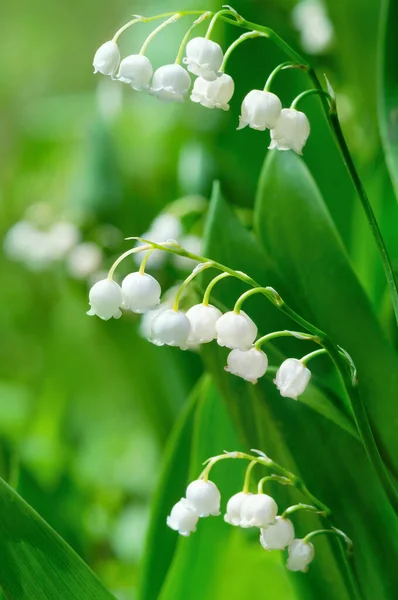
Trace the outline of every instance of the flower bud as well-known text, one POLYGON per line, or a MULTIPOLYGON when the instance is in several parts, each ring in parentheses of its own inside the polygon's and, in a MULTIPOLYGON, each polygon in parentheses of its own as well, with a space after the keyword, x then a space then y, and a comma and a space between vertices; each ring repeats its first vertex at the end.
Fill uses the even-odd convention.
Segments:
POLYGON ((187 342, 190 331, 190 322, 184 313, 173 309, 166 309, 158 315, 155 318, 152 323, 152 342, 159 346, 167 345, 172 346, 178 346, 182 349, 187 349, 187 342))
POLYGON ((106 42, 101 46, 98 49, 94 57, 93 63, 94 69, 94 74, 99 72, 105 75, 113 75, 118 67, 120 60, 120 52, 117 43, 111 40, 106 42))
POLYGON ((211 305, 198 304, 193 306, 187 311, 186 315, 190 322, 191 326, 191 330, 188 340, 192 344, 209 343, 217 337, 216 328, 216 322, 222 315, 221 311, 211 305))
POLYGON ((291 571, 298 571, 307 572, 309 563, 313 560, 315 553, 314 546, 310 542, 306 542, 301 539, 294 539, 288 548, 288 558, 286 566, 291 571))
POLYGON ((186 496, 187 500, 196 511, 200 517, 206 517, 210 515, 217 516, 220 514, 220 504, 221 498, 220 493, 216 485, 211 481, 199 480, 192 481, 188 486, 186 492, 186 496))
POLYGON ((120 318, 121 314, 120 308, 123 300, 121 287, 114 281, 107 279, 103 279, 94 284, 90 290, 89 295, 89 302, 91 307, 87 314, 91 316, 93 315, 97 315, 104 320, 108 320, 113 317, 116 318, 120 318))
POLYGON ((268 360, 265 353, 253 347, 248 350, 244 350, 236 349, 232 350, 228 356, 227 361, 226 371, 232 374, 240 377, 251 383, 256 384, 259 378, 265 374, 268 367, 268 360))
POLYGON ((231 349, 237 349, 246 350, 250 349, 257 335, 257 327, 255 324, 245 312, 241 311, 237 313, 230 311, 221 316, 216 323, 217 341, 220 346, 225 346, 231 349))
POLYGON ((121 61, 117 78, 120 81, 131 85, 132 88, 137 91, 148 90, 153 73, 152 65, 149 59, 143 55, 129 55, 121 61))
POLYGON ((275 126, 271 131, 271 143, 268 149, 289 150, 294 150, 297 154, 302 155, 302 150, 310 134, 310 125, 308 119, 305 114, 294 109, 282 109, 281 113, 277 121, 275 126))
POLYGON ((274 382, 283 397, 288 397, 297 400, 297 397, 301 395, 305 390, 311 378, 311 372, 301 361, 293 358, 289 358, 284 361, 277 371, 274 382))
POLYGON ((158 306, 160 302, 161 288, 157 280, 150 275, 145 273, 134 272, 126 276, 123 281, 121 286, 123 294, 123 308, 128 309, 136 313, 141 314, 154 309, 158 306))
POLYGON ((155 72, 153 76, 152 84, 150 89, 150 93, 156 96, 158 99, 166 101, 183 102, 188 92, 191 85, 191 80, 189 75, 185 69, 180 65, 176 64, 169 64, 160 67, 155 72))
POLYGON ((226 512, 224 516, 224 520, 229 524, 235 526, 241 526, 241 512, 242 506, 248 497, 252 495, 251 493, 239 492, 231 497, 227 503, 226 512))
POLYGON ((255 527, 266 528, 274 522, 278 511, 277 505, 273 498, 265 494, 255 494, 248 497, 243 503, 241 509, 241 527, 247 528, 250 527, 255 527))
POLYGON ((277 516, 274 524, 272 524, 265 529, 260 529, 260 542, 264 549, 269 550, 281 550, 290 545, 294 539, 294 526, 290 520, 277 516))
POLYGON ((238 130, 242 129, 248 126, 253 129, 261 131, 274 128, 281 113, 282 107, 280 99, 274 94, 270 92, 259 90, 252 90, 245 97, 242 104, 241 113, 238 130))
POLYGON ((174 505, 169 516, 167 518, 167 525, 172 529, 176 531, 181 535, 188 537, 191 533, 196 531, 196 526, 199 516, 195 510, 185 498, 183 498, 174 505))
POLYGON ((198 103, 207 108, 218 108, 227 111, 230 109, 229 103, 234 93, 234 81, 230 76, 224 73, 220 77, 213 81, 206 81, 203 77, 199 77, 195 80, 193 89, 190 97, 193 102, 198 103))
POLYGON ((194 74, 208 81, 215 81, 219 74, 218 72, 223 61, 223 52, 220 45, 211 40, 201 37, 196 37, 188 42, 186 49, 186 57, 183 61, 187 66, 188 70, 194 74))

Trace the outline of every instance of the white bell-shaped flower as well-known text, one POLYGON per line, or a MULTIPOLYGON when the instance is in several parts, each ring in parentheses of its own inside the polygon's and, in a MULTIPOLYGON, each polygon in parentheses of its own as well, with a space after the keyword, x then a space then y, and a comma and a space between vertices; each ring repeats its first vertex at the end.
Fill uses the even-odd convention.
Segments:
POLYGON ((265 529, 261 529, 260 534, 260 542, 264 549, 269 550, 281 550, 290 545, 294 539, 294 527, 292 522, 288 519, 277 516, 274 524, 272 524, 265 529))
POLYGON ((111 318, 120 318, 121 314, 120 307, 122 305, 123 297, 121 288, 114 280, 104 279, 95 283, 90 290, 89 295, 89 302, 91 307, 87 314, 91 316, 93 315, 97 315, 104 320, 108 320, 111 318))
POLYGON ((251 90, 246 96, 243 101, 241 109, 241 113, 238 130, 242 129, 248 126, 253 129, 261 131, 274 128, 281 113, 282 109, 282 104, 278 96, 270 92, 262 90, 251 90))
POLYGON ((188 485, 186 492, 186 499, 196 511, 200 517, 206 517, 210 515, 217 516, 220 514, 220 507, 221 495, 216 485, 211 481, 205 481, 200 479, 192 482, 188 485))
POLYGON ((128 309, 136 313, 141 314, 145 313, 156 308, 160 302, 161 288, 157 280, 147 273, 134 272, 126 276, 122 282, 123 302, 123 308, 128 309))
POLYGON ((173 309, 167 309, 155 317, 152 323, 152 337, 151 341, 155 344, 159 346, 167 345, 172 346, 178 346, 182 349, 187 349, 188 345, 187 343, 191 327, 189 320, 184 313, 173 309))
POLYGON ((234 81, 230 76, 224 73, 214 81, 207 81, 203 77, 199 77, 195 80, 193 89, 190 97, 193 102, 199 103, 203 106, 211 109, 216 108, 228 111, 230 107, 229 103, 234 93, 234 81))
POLYGON ((143 55, 135 54, 137 55, 130 55, 126 57, 121 61, 117 78, 120 81, 131 85, 132 88, 137 91, 148 90, 153 74, 153 68, 149 59, 143 55))
POLYGON ((186 57, 183 61, 187 66, 188 70, 194 74, 208 81, 215 81, 219 75, 219 70, 223 61, 223 52, 221 46, 217 43, 203 37, 196 37, 189 41, 186 48, 186 57))
POLYGON ((178 532, 180 535, 188 537, 191 533, 196 531, 196 527, 199 517, 199 516, 191 504, 184 498, 183 498, 174 505, 169 516, 167 518, 167 525, 172 529, 178 532))
POLYGON ((186 315, 191 324, 191 331, 188 339, 189 343, 197 344, 204 343, 209 343, 217 337, 216 327, 216 323, 222 315, 221 311, 212 305, 205 305, 202 303, 193 306, 187 311, 186 315))
POLYGON ((241 512, 242 506, 248 497, 252 495, 250 492, 244 492, 242 491, 232 496, 229 500, 226 507, 226 512, 224 516, 224 520, 229 524, 235 526, 241 526, 241 512))
POLYGON ((271 131, 271 141, 269 149, 288 150, 294 150, 297 154, 302 155, 302 150, 310 134, 310 124, 307 116, 303 113, 294 109, 289 108, 282 110, 274 128, 271 131))
POLYGON ((251 383, 256 384, 259 378, 260 378, 266 373, 268 366, 268 360, 265 353, 253 347, 248 350, 235 349, 230 352, 227 359, 227 365, 224 369, 232 374, 240 377, 251 383))
POLYGON ((277 371, 275 380, 274 381, 280 393, 284 397, 288 397, 296 400, 305 390, 311 378, 311 372, 299 359, 289 358, 284 361, 277 371))
POLYGON ((93 63, 94 69, 94 74, 98 72, 103 74, 112 76, 116 71, 119 65, 120 59, 120 52, 117 43, 112 40, 106 42, 101 46, 98 49, 94 57, 93 63))
POLYGON ((175 64, 169 64, 162 66, 156 70, 153 76, 150 92, 158 98, 165 101, 183 102, 187 96, 191 83, 191 79, 188 73, 181 65, 175 64))
POLYGON ((241 508, 241 527, 247 528, 250 527, 255 527, 266 528, 274 522, 278 512, 278 508, 276 503, 273 498, 265 494, 253 494, 244 501, 241 508))
POLYGON ((286 566, 291 571, 300 571, 305 572, 308 570, 308 566, 313 559, 315 555, 315 550, 314 546, 310 542, 306 542, 301 539, 294 539, 288 548, 288 558, 286 566))
POLYGON ((226 313, 219 318, 216 324, 217 341, 220 346, 225 346, 231 349, 236 349, 247 350, 251 348, 257 335, 257 327, 255 324, 245 312, 241 311, 238 313, 231 311, 226 313))

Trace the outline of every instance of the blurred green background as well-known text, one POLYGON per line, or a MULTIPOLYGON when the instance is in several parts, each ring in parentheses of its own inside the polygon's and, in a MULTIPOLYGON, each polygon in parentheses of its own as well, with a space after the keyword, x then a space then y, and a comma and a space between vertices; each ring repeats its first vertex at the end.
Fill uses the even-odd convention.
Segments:
MULTIPOLYGON (((85 316, 89 282, 130 245, 123 238, 145 232, 158 213, 179 198, 193 195, 195 210, 183 218, 184 235, 201 236, 213 180, 219 178, 224 195, 250 228, 255 191, 269 136, 248 129, 236 133, 241 98, 251 89, 262 85, 271 70, 286 58, 271 43, 260 39, 242 45, 228 65, 237 85, 229 114, 188 103, 169 106, 100 75, 93 76, 91 64, 95 50, 135 13, 150 15, 172 10, 195 8, 218 10, 219 3, 134 1, 60 2, 32 0, 27 7, 11 2, 3 6, 0 27, 3 59, 0 64, 0 227, 5 251, 1 259, 0 323, 1 337, 0 374, 0 474, 66 539, 119 598, 132 598, 138 581, 149 510, 165 446, 175 420, 203 370, 199 354, 149 345, 140 335, 136 316, 105 322, 85 316), (88 254, 88 266, 79 270, 79 256, 60 251, 59 260, 33 259, 27 238, 23 256, 17 256, 8 231, 22 220, 45 232, 58 222, 73 222, 88 254)), ((380 8, 378 0, 313 3, 300 19, 294 0, 237 0, 233 6, 248 19, 272 27, 311 60, 320 75, 325 72, 336 90, 341 121, 360 172, 373 198, 388 243, 395 249, 396 235, 390 216, 394 199, 380 150, 376 100, 377 25, 380 8)), ((354 193, 347 196, 348 179, 315 97, 302 106, 311 119, 312 133, 305 149, 305 159, 321 189, 360 278, 388 333, 392 320, 379 262, 354 193)), ((163 31, 150 47, 149 55, 155 67, 173 60, 189 18, 163 31)), ((284 72, 276 80, 275 89, 287 106, 309 83, 302 73, 284 72)), ((136 52, 152 25, 137 25, 121 37, 122 56, 136 52)), ((187 274, 184 266, 169 263, 154 272, 165 289, 187 274)), ((225 48, 241 31, 219 23, 214 36, 225 48)), ((134 263, 125 261, 119 275, 129 272, 134 263)))

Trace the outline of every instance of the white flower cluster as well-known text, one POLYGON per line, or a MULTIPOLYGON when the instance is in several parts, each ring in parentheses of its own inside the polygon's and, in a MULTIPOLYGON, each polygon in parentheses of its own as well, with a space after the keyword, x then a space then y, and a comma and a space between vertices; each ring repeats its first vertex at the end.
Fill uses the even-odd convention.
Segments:
MULTIPOLYGON (((91 289, 89 295, 90 309, 87 314, 96 315, 105 320, 121 317, 121 308, 141 314, 155 312, 148 322, 151 329, 148 339, 157 346, 165 345, 178 347, 183 350, 216 340, 218 344, 231 350, 227 358, 226 371, 254 384, 268 371, 268 360, 266 354, 254 344, 259 330, 252 319, 243 311, 230 311, 223 314, 217 307, 203 302, 193 306, 186 312, 177 309, 168 303, 159 308, 161 292, 160 285, 154 277, 145 273, 135 272, 126 276, 120 287, 116 282, 109 278, 97 282, 91 289)), ((277 371, 274 382, 282 396, 297 399, 305 390, 311 378, 311 373, 304 363, 294 358, 288 358, 281 365, 277 371)))
MULTIPOLYGON (((146 56, 140 54, 127 56, 120 63, 120 52, 116 41, 108 41, 97 50, 94 59, 94 73, 99 72, 112 77, 131 86, 134 90, 147 92, 164 101, 184 102, 191 87, 191 79, 188 72, 179 64, 166 64, 154 71, 150 61, 146 56)), ((238 130, 248 127, 260 131, 271 130, 270 149, 293 150, 300 155, 310 133, 310 124, 305 114, 293 108, 283 108, 280 99, 268 90, 251 90, 243 100, 238 130)), ((184 61, 189 72, 196 76, 190 97, 191 101, 207 108, 228 111, 230 107, 229 103, 235 91, 235 85, 231 76, 222 71, 224 55, 221 46, 217 43, 204 37, 195 37, 188 42, 184 61)))
MULTIPOLYGON (((238 492, 228 500, 224 517, 225 522, 231 525, 246 528, 257 527, 260 531, 260 542, 263 548, 267 551, 288 549, 287 568, 292 571, 307 571, 309 563, 313 560, 315 552, 312 544, 302 539, 295 539, 294 525, 288 518, 277 516, 278 506, 272 497, 263 493, 238 492)), ((174 505, 167 519, 167 526, 184 536, 188 536, 195 531, 199 518, 220 514, 221 495, 214 482, 203 479, 199 479, 189 484, 186 491, 186 496, 174 505)))

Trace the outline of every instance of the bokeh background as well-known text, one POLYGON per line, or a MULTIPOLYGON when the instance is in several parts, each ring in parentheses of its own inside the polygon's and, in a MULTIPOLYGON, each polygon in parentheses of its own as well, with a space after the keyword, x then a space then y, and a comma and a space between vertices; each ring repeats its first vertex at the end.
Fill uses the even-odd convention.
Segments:
MULTIPOLYGON (((131 0, 60 2, 33 0, 26 6, 8 2, 2 7, 0 81, 0 223, 2 242, 0 301, 0 474, 67 540, 120 599, 135 597, 149 511, 165 446, 175 420, 203 369, 199 354, 152 346, 143 339, 136 316, 105 322, 86 316, 88 286, 130 245, 123 238, 144 233, 162 210, 181 220, 179 236, 194 248, 199 245, 213 180, 219 179, 225 196, 250 228, 255 189, 268 144, 268 135, 249 130, 235 132, 242 98, 252 88, 262 86, 271 69, 287 58, 268 41, 254 40, 241 46, 228 63, 237 88, 228 114, 189 103, 169 106, 91 71, 94 51, 135 13, 150 15, 172 10, 195 8, 218 10, 219 2, 131 0)), ((336 90, 341 121, 361 175, 372 194, 388 243, 395 244, 395 232, 389 222, 389 207, 393 199, 380 153, 376 97, 377 24, 380 8, 378 0, 354 1, 235 0, 234 7, 248 19, 272 27, 311 60, 320 74, 325 72, 336 90)), ((356 199, 338 191, 346 188, 347 176, 342 163, 331 163, 337 152, 315 97, 303 107, 311 118, 312 132, 304 157, 321 189, 357 271, 388 332, 391 315, 377 258, 356 199)), ((189 19, 185 19, 163 31, 150 47, 149 55, 155 67, 173 60, 189 19)), ((275 88, 286 105, 309 84, 302 73, 284 72, 276 79, 275 88)), ((165 289, 185 277, 191 265, 170 262, 152 268, 165 289)), ((136 25, 121 37, 122 54, 135 53, 153 25, 136 25)), ((225 48, 241 31, 219 24, 214 35, 225 48)), ((119 271, 120 277, 133 269, 133 262, 127 259, 119 271)))

